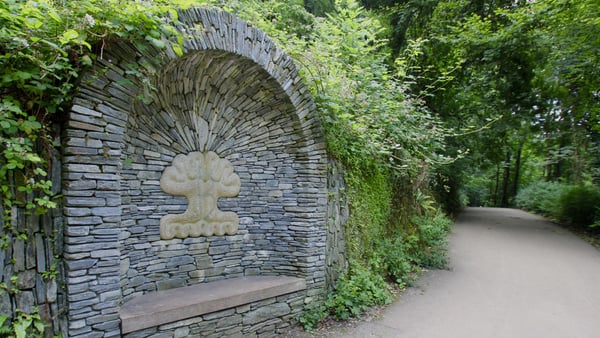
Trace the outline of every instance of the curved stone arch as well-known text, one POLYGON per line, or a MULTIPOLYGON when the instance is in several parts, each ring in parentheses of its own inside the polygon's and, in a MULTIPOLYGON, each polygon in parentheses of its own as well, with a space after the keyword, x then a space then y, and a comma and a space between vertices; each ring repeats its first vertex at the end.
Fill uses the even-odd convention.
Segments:
POLYGON ((259 65, 274 79, 275 79, 286 93, 295 109, 308 139, 319 139, 323 136, 315 114, 315 108, 308 89, 304 86, 291 57, 280 48, 262 31, 241 20, 227 12, 202 8, 194 8, 180 13, 180 19, 187 27, 193 27, 200 22, 204 24, 201 30, 195 31, 191 38, 185 39, 185 51, 198 50, 221 50, 230 52, 247 58, 259 65))
POLYGON ((245 57, 225 51, 211 49, 196 51, 188 51, 183 57, 175 59, 165 65, 155 74, 150 104, 137 100, 134 105, 134 113, 138 113, 143 123, 156 125, 157 129, 161 129, 160 134, 179 144, 183 151, 215 151, 226 156, 233 144, 224 137, 230 140, 235 132, 249 128, 253 121, 236 119, 236 115, 250 111, 263 116, 288 115, 292 117, 297 125, 292 128, 300 136, 295 138, 296 143, 288 146, 299 154, 323 151, 323 147, 314 149, 306 148, 306 144, 321 143, 320 134, 312 135, 313 130, 301 125, 301 119, 289 96, 283 91, 278 82, 259 65, 245 57), (171 126, 171 122, 156 114, 161 111, 186 123, 182 125, 171 126), (214 121, 218 119, 225 121, 214 121))
POLYGON ((201 8, 182 11, 179 18, 191 34, 185 41, 184 55, 180 58, 171 50, 158 50, 150 45, 137 46, 124 42, 112 42, 95 68, 83 78, 66 126, 63 157, 64 165, 65 248, 66 278, 70 325, 68 335, 75 337, 100 333, 112 334, 119 331, 118 311, 108 311, 135 295, 156 289, 175 287, 243 274, 281 274, 306 278, 308 296, 320 295, 325 285, 325 225, 327 198, 327 157, 324 136, 308 89, 303 85, 292 60, 261 31, 226 12, 201 8), (240 217, 240 233, 234 236, 162 241, 158 234, 158 219, 166 213, 181 210, 182 198, 166 199, 158 184, 159 177, 176 155, 194 151, 214 151, 234 164, 242 180, 241 197, 220 203, 228 210, 235 210, 240 217), (176 81, 175 77, 189 70, 199 76, 187 79, 195 89, 206 78, 214 93, 223 96, 221 108, 202 106, 187 93, 185 81, 176 81), (226 81, 243 86, 243 76, 236 78, 227 64, 234 65, 255 80, 252 84, 259 100, 255 107, 240 97, 249 92, 239 89, 219 93, 218 84, 226 81), (224 116, 246 116, 241 128, 247 132, 233 139, 228 132, 232 119, 212 125, 210 119, 224 116), (206 127, 194 116, 201 116, 213 130, 214 140, 198 135, 198 130, 206 127), (181 107, 167 107, 171 95, 182 95, 181 107), (264 135, 277 136, 279 145, 265 144, 264 135), (164 127, 174 123, 174 119, 184 119, 181 129, 164 127), (246 151, 257 155, 253 158, 244 157, 246 151), (177 138, 178 133, 197 134, 177 138), (139 77, 140 70, 150 78, 139 77))

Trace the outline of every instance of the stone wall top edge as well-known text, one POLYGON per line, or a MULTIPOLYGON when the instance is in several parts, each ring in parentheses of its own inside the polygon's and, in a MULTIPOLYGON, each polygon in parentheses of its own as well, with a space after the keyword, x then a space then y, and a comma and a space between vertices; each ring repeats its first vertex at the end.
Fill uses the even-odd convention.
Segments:
MULTIPOLYGON (((309 91, 299 75, 297 67, 290 56, 281 48, 263 31, 228 12, 216 8, 200 7, 181 11, 181 17, 188 24, 192 24, 214 20, 211 24, 215 24, 219 26, 218 30, 223 38, 230 43, 215 45, 211 43, 213 36, 206 41, 204 46, 199 42, 188 44, 194 49, 188 49, 188 52, 208 50, 223 50, 247 58, 259 65, 271 76, 276 79, 289 98, 296 109, 314 113, 316 109, 309 91), (246 40, 254 40, 256 44, 260 45, 259 49, 260 53, 256 54, 256 48, 246 48, 237 44, 246 40), (268 67, 273 59, 277 60, 279 67, 268 67), (245 32, 237 31, 242 26, 245 32), (289 86, 285 86, 286 82, 291 82, 289 86), (239 39, 238 35, 244 38, 239 39)), ((203 35, 211 32, 205 29, 203 35)))

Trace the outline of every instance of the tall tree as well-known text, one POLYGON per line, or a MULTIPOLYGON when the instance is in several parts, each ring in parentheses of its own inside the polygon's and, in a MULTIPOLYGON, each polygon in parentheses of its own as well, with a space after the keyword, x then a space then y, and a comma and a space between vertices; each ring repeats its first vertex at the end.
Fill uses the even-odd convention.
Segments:
POLYGON ((446 187, 460 188, 461 175, 466 172, 476 176, 483 175, 490 181, 486 198, 489 204, 510 205, 519 189, 523 168, 531 168, 527 161, 547 159, 547 177, 577 182, 596 175, 598 154, 595 145, 600 127, 599 112, 600 89, 599 76, 600 2, 591 0, 509 1, 478 0, 474 1, 362 0, 369 6, 392 13, 392 45, 398 58, 395 62, 409 65, 409 72, 402 76, 412 84, 411 89, 425 99, 429 108, 446 121, 446 126, 467 137, 456 137, 449 140, 448 149, 470 148, 470 157, 453 165, 457 169, 445 174, 446 187), (487 126, 483 132, 472 133, 473 128, 487 126))

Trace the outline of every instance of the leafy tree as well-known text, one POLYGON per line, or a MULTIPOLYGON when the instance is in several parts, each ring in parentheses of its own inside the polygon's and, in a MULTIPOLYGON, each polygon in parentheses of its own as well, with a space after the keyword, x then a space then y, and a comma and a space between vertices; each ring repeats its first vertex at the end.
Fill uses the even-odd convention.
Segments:
POLYGON ((304 5, 307 11, 317 16, 325 16, 329 13, 335 12, 335 1, 331 0, 304 0, 304 5))
POLYGON ((397 61, 409 65, 404 78, 411 83, 411 91, 423 97, 428 107, 445 121, 445 126, 456 131, 456 136, 447 140, 448 150, 470 148, 469 157, 454 164, 451 173, 442 173, 439 187, 445 187, 451 191, 438 191, 439 195, 454 199, 460 194, 450 192, 465 183, 463 174, 473 178, 483 175, 488 182, 485 204, 506 206, 512 203, 522 181, 532 179, 530 173, 536 172, 548 179, 561 179, 575 182, 597 180, 598 164, 598 77, 598 16, 599 4, 594 1, 555 0, 551 1, 364 1, 371 6, 393 11, 397 17, 408 18, 400 23, 392 21, 394 33, 401 32, 402 39, 396 39, 397 61), (428 8, 419 13, 415 8, 428 8))

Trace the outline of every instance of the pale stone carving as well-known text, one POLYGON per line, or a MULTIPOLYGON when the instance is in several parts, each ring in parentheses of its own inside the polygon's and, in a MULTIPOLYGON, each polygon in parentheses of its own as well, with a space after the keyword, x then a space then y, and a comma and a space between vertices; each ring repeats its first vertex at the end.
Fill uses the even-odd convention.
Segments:
POLYGON ((239 176, 233 172, 233 166, 227 159, 223 159, 213 152, 192 152, 187 155, 181 154, 176 156, 171 167, 166 168, 160 180, 160 185, 163 191, 170 194, 186 196, 188 200, 188 209, 182 214, 172 214, 162 217, 160 224, 160 234, 162 239, 182 238, 228 234, 233 235, 238 231, 239 219, 235 212, 224 212, 218 209, 217 200, 221 197, 234 197, 238 195, 241 185, 239 176))

